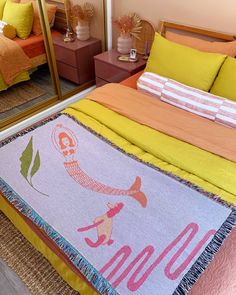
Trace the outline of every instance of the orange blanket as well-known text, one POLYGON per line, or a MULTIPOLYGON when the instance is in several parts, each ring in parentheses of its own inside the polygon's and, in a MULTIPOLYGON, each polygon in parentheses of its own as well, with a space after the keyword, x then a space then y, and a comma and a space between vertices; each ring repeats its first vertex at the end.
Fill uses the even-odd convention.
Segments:
POLYGON ((87 98, 97 102, 133 120, 181 140, 230 160, 236 162, 236 131, 232 129, 203 118, 165 103, 155 98, 146 95, 131 88, 118 84, 108 84, 99 88, 98 88, 90 94, 87 98))
POLYGON ((15 42, 7 38, 2 35, 0 35, 0 71, 2 75, 4 82, 8 85, 12 84, 13 80, 21 73, 31 68, 31 64, 30 60, 26 55, 19 45, 15 42))
MULTIPOLYGON (((43 54, 45 54, 44 38, 42 34, 37 36, 33 34, 32 34, 26 39, 21 39, 17 37, 14 40, 23 50, 28 57, 30 58, 34 58, 43 54)), ((58 31, 52 30, 51 29, 51 33, 52 37, 60 36, 61 35, 58 31)))
POLYGON ((141 71, 137 73, 119 83, 121 84, 128 87, 135 89, 137 89, 137 81, 143 73, 143 71, 141 71))

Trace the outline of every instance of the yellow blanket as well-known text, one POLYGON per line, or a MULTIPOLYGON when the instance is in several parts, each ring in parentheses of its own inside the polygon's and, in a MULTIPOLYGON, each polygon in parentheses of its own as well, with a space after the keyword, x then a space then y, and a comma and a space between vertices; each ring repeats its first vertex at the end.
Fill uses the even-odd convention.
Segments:
POLYGON ((0 91, 2 91, 8 89, 9 87, 19 83, 25 81, 29 80, 30 78, 28 71, 26 71, 18 75, 17 76, 10 85, 8 85, 5 83, 3 78, 1 74, 0 75, 0 91))

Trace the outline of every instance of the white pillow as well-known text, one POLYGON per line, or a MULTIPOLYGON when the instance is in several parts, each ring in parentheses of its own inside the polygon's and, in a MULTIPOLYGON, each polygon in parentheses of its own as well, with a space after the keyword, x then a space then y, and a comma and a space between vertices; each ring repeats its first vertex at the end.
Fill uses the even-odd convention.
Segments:
POLYGON ((7 23, 1 20, 0 21, 0 33, 3 34, 3 29, 6 24, 7 26, 7 23))

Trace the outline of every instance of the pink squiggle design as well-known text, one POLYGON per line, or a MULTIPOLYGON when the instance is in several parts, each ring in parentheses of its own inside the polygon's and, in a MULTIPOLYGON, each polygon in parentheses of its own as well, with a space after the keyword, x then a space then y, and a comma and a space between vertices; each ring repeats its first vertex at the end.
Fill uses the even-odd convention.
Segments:
POLYGON ((113 257, 100 271, 101 275, 102 274, 120 257, 122 257, 120 261, 119 261, 117 265, 106 278, 109 282, 113 277, 119 270, 128 258, 132 252, 132 250, 129 246, 125 246, 121 248, 113 257))
MULTIPOLYGON (((171 272, 171 269, 177 260, 188 246, 195 236, 199 230, 199 226, 195 223, 189 223, 186 227, 163 251, 158 257, 148 268, 141 277, 137 281, 137 278, 142 270, 148 262, 155 250, 153 246, 149 245, 140 252, 137 256, 126 268, 116 280, 111 284, 114 288, 118 287, 121 282, 127 277, 139 261, 143 259, 139 265, 129 279, 127 283, 127 288, 131 291, 136 291, 141 287, 151 274, 161 262, 176 245, 187 235, 189 235, 183 244, 170 260, 166 267, 165 266, 164 272, 168 279, 173 280, 177 279, 179 276, 187 267, 203 246, 216 232, 215 230, 209 230, 196 246, 185 260, 175 271, 171 272)), ((132 249, 126 245, 119 250, 113 257, 110 261, 108 261, 100 271, 101 274, 104 274, 115 262, 119 257, 123 257, 117 265, 106 278, 109 282, 121 268, 132 253, 132 249)))
POLYGON ((167 265, 165 269, 165 274, 170 280, 174 280, 177 279, 180 274, 181 274, 194 258, 203 246, 209 239, 212 235, 213 237, 216 232, 215 230, 211 230, 207 232, 207 233, 203 238, 197 245, 186 259, 175 271, 171 273, 171 269, 174 264, 181 255, 185 249, 185 245, 182 246, 176 253, 167 265))

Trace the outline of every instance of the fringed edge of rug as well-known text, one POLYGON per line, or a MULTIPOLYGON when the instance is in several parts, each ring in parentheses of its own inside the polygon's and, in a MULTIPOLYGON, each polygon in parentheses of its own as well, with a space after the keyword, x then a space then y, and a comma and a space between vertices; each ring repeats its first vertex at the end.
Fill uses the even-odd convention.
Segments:
POLYGON ((23 136, 30 132, 31 132, 40 127, 56 119, 62 115, 62 113, 57 113, 52 116, 45 118, 44 119, 39 121, 36 123, 35 123, 29 127, 26 128, 7 138, 0 141, 0 148, 8 144, 13 141, 19 137, 23 136))
POLYGON ((60 235, 57 231, 46 222, 14 191, 0 176, 0 191, 3 196, 21 213, 28 218, 42 230, 64 253, 76 267, 84 276, 94 287, 100 294, 105 295, 119 295, 105 279, 75 248, 60 235))
POLYGON ((209 264, 217 253, 225 240, 228 236, 236 224, 236 210, 233 210, 227 219, 216 233, 211 241, 203 252, 187 273, 183 278, 173 294, 174 295, 180 295, 187 294, 203 273, 206 269, 209 264))

